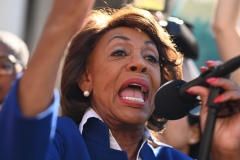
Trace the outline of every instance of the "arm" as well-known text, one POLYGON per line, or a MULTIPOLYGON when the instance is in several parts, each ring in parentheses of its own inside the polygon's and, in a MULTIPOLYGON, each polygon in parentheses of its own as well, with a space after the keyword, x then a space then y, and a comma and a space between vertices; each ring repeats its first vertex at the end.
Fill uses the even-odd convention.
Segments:
POLYGON ((83 25, 85 17, 92 6, 95 0, 54 0, 53 7, 45 26, 33 56, 28 65, 28 67, 20 79, 16 81, 7 98, 4 102, 3 108, 0 114, 0 159, 44 159, 46 155, 50 141, 55 131, 56 117, 54 110, 59 104, 59 97, 56 92, 54 96, 54 86, 59 65, 65 49, 70 39, 83 25))
POLYGON ((94 3, 94 0, 70 0, 66 1, 62 0, 55 0, 53 6, 52 10, 48 18, 37 46, 30 61, 26 70, 20 82, 19 86, 18 97, 22 113, 28 117, 34 117, 39 113, 47 109, 51 103, 53 95, 53 90, 57 75, 58 70, 60 63, 62 57, 67 44, 72 36, 83 26, 84 20, 88 12, 92 7, 94 3))
MULTIPOLYGON (((213 19, 212 28, 215 34, 215 36, 219 52, 221 58, 224 62, 240 54, 240 37, 238 32, 237 31, 237 23, 239 12, 240 6, 239 8, 240 2, 239 0, 219 0, 216 7, 215 14, 213 19)), ((238 71, 233 72, 232 77, 235 82, 239 85, 240 85, 240 79, 239 77, 240 73, 240 69, 236 70, 238 71)))

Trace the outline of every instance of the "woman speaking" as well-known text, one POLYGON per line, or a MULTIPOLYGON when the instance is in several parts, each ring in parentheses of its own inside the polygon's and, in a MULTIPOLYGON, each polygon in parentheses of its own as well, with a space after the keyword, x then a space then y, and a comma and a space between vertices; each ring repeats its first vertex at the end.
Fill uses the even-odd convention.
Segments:
MULTIPOLYGON (((87 159, 101 160, 105 159, 124 160, 178 159, 189 160, 189 157, 165 145, 157 145, 148 141, 150 135, 145 123, 154 110, 154 97, 159 87, 169 80, 182 78, 181 69, 182 55, 176 51, 168 34, 162 29, 149 12, 129 5, 118 10, 106 9, 93 11, 89 14, 94 2, 93 0, 55 0, 53 7, 33 56, 23 74, 19 76, 5 101, 0 117, 0 158, 5 160, 20 159, 42 160, 46 159, 89 160, 87 159), (69 41, 70 42, 62 73, 61 86, 61 106, 64 117, 56 117, 58 107, 59 97, 58 93, 53 90, 60 62, 69 41)), ((240 137, 239 113, 232 116, 217 120, 211 153, 213 159, 239 159, 240 137)), ((240 101, 240 88, 230 80, 223 78, 213 78, 206 80, 210 85, 226 89, 221 97, 217 97, 216 103, 223 103, 229 101, 240 101)), ((202 124, 206 121, 207 108, 205 104, 208 93, 208 89, 200 86, 196 86, 189 89, 189 93, 201 95, 203 106, 201 116, 202 124)))

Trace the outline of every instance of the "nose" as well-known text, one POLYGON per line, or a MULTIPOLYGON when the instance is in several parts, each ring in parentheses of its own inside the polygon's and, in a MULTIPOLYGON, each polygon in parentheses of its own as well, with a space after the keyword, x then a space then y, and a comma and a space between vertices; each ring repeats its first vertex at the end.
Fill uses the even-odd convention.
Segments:
POLYGON ((142 56, 133 56, 135 57, 131 57, 131 61, 130 62, 127 66, 127 71, 132 72, 141 73, 148 74, 149 72, 149 70, 147 66, 145 61, 142 56))

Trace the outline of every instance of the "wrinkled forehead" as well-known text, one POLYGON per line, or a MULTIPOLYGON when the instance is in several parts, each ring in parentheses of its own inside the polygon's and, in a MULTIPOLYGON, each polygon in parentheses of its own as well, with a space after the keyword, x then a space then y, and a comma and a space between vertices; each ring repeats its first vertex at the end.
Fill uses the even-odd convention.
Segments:
POLYGON ((122 26, 123 27, 118 27, 110 30, 103 35, 100 39, 99 43, 102 43, 102 45, 107 45, 112 42, 117 40, 122 41, 140 41, 147 45, 151 45, 155 46, 155 44, 152 40, 147 33, 144 32, 137 28, 126 27, 122 26))

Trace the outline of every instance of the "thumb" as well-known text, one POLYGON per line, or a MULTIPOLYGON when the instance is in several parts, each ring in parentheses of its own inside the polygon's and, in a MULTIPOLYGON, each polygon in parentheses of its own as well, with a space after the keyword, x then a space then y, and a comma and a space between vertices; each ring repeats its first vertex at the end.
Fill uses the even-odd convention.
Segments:
POLYGON ((188 93, 196 95, 199 95, 201 99, 202 103, 202 105, 204 105, 205 107, 208 97, 209 93, 209 89, 205 87, 199 86, 192 86, 194 87, 190 87, 187 91, 188 93))

